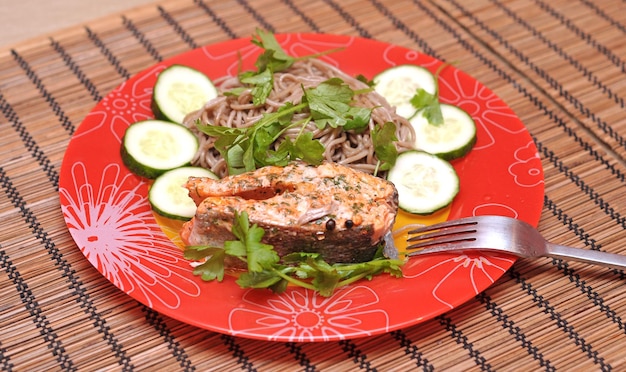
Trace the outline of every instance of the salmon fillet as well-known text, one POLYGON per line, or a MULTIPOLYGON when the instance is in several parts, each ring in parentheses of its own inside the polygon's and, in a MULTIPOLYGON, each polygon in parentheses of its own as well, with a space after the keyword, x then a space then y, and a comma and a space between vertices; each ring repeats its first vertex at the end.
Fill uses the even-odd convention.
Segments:
POLYGON ((191 220, 185 223, 180 234, 185 245, 206 245, 223 247, 225 240, 236 240, 231 232, 235 211, 248 213, 250 223, 263 228, 266 232, 262 242, 272 245, 280 257, 295 252, 319 253, 328 263, 346 263, 363 262, 371 260, 384 237, 391 229, 397 213, 397 192, 393 184, 383 179, 330 162, 316 166, 294 161, 285 167, 267 166, 254 171, 217 180, 191 176, 185 186, 197 206, 197 212, 191 220))

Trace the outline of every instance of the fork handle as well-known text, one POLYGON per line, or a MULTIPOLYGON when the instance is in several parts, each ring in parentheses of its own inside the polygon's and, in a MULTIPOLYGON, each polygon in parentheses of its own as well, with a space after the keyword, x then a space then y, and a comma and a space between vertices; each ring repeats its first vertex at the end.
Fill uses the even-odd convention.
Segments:
POLYGON ((570 247, 549 243, 547 243, 547 248, 548 252, 547 256, 555 258, 559 258, 565 260, 574 260, 594 264, 598 264, 617 269, 626 269, 626 255, 623 255, 611 253, 570 247))

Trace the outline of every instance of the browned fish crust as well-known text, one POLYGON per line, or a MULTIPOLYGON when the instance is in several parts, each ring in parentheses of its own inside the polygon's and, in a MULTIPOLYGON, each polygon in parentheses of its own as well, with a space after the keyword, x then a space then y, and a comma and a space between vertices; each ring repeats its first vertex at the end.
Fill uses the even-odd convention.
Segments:
POLYGON ((341 263, 362 262, 371 260, 385 234, 391 230, 397 211, 397 192, 393 184, 383 179, 330 162, 315 166, 295 161, 285 167, 268 166, 254 171, 217 180, 191 177, 186 185, 198 208, 195 217, 183 226, 181 237, 186 245, 202 245, 223 246, 224 241, 235 239, 231 232, 235 211, 248 213, 250 223, 262 227, 266 232, 262 242, 271 244, 280 256, 295 252, 307 252, 320 253, 328 263, 341 263))

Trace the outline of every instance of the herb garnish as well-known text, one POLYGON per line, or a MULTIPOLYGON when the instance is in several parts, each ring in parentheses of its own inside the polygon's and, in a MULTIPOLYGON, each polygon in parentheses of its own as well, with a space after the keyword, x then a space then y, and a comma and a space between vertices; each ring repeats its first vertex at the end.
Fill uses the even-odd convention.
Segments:
POLYGON ((345 130, 362 130, 366 128, 369 122, 371 113, 371 109, 360 107, 351 106, 350 104, 356 94, 360 94, 371 90, 361 91, 353 91, 341 78, 332 78, 320 84, 315 88, 305 90, 304 101, 308 103, 312 118, 319 129, 324 129, 327 125, 334 128, 341 127, 345 130))
POLYGON ((273 77, 274 73, 285 70, 292 66, 294 62, 304 59, 311 58, 330 53, 334 50, 317 54, 300 57, 292 57, 285 52, 277 41, 272 32, 257 29, 255 34, 250 42, 265 50, 257 59, 255 63, 258 71, 246 71, 239 74, 239 78, 242 83, 252 85, 253 105, 260 105, 264 104, 273 87, 273 77))
POLYGON ((352 90, 342 79, 332 78, 321 83, 316 87, 304 89, 304 98, 302 103, 295 105, 288 103, 275 112, 265 114, 252 126, 244 128, 229 128, 216 125, 205 125, 198 122, 196 127, 204 133, 216 138, 215 147, 226 161, 230 175, 251 171, 263 166, 272 165, 284 166, 291 160, 300 159, 314 165, 319 165, 324 157, 324 146, 309 132, 301 131, 295 140, 285 139, 276 150, 272 150, 274 143, 287 129, 300 126, 303 130, 309 121, 314 120, 319 129, 329 126, 334 128, 341 127, 346 130, 362 130, 367 128, 372 109, 350 106, 353 96, 362 92, 352 90), (291 119, 295 113, 308 113, 308 117, 293 123, 291 119))
POLYGON ((421 111, 430 124, 437 126, 443 124, 443 118, 438 97, 438 88, 434 95, 430 93, 423 89, 424 88, 419 88, 414 96, 410 100, 411 104, 417 109, 414 115, 416 115, 421 111))
MULTIPOLYGON (((319 129, 330 127, 359 132, 367 129, 371 116, 372 108, 351 106, 356 95, 370 92, 372 87, 362 90, 352 90, 341 78, 331 78, 312 88, 303 88, 303 101, 298 104, 287 103, 275 112, 265 114, 252 126, 245 128, 228 128, 215 125, 205 125, 198 121, 197 128, 206 135, 217 138, 214 145, 226 162, 229 174, 234 175, 269 165, 283 166, 297 158, 313 165, 319 165, 324 158, 325 147, 311 133, 304 130, 307 124, 312 120, 319 129), (302 129, 295 139, 286 138, 279 144, 275 144, 286 130, 295 127, 302 129), (292 122, 293 114, 303 114, 304 118, 296 122, 292 122)), ((253 105, 263 105, 273 88, 273 74, 288 68, 297 60, 316 57, 333 51, 302 57, 291 57, 281 47, 271 32, 258 30, 252 42, 265 50, 255 62, 256 71, 246 71, 239 74, 239 79, 251 89, 253 105)), ((388 169, 386 165, 394 163, 388 153, 393 143, 383 143, 388 140, 397 140, 385 131, 383 136, 379 136, 377 148, 386 153, 380 161, 383 170, 388 169)), ((223 93, 227 95, 239 95, 243 91, 239 89, 223 93)))
POLYGON ((416 93, 410 100, 410 102, 416 110, 413 116, 417 115, 421 111, 423 111, 423 116, 427 119, 428 123, 437 126, 443 124, 443 119, 442 112, 440 107, 438 78, 440 73, 449 64, 442 64, 435 73, 435 91, 433 95, 422 88, 417 89, 416 93))
POLYGON ((371 140, 374 146, 374 150, 378 159, 378 161, 374 173, 375 176, 380 171, 385 171, 390 169, 395 163, 398 156, 398 152, 394 142, 397 141, 396 132, 396 125, 392 122, 386 122, 382 127, 376 126, 371 132, 371 140))
POLYGON ((246 262, 248 271, 242 272, 236 282, 243 288, 268 288, 276 293, 282 293, 289 284, 317 291, 321 295, 327 297, 332 295, 336 289, 364 278, 371 279, 375 274, 386 273, 396 277, 402 277, 401 267, 405 261, 397 259, 387 259, 382 254, 382 247, 377 252, 375 258, 371 261, 353 264, 329 264, 317 253, 295 253, 279 258, 272 246, 260 242, 266 232, 255 224, 250 226, 247 212, 235 213, 232 232, 238 240, 226 241, 223 248, 203 246, 190 246, 185 249, 184 254, 185 259, 198 260, 206 259, 203 263, 194 268, 193 274, 200 276, 204 281, 223 280, 224 276, 224 263, 226 256, 231 256, 246 262))
POLYGON ((288 68, 297 60, 286 54, 280 46, 271 32, 267 32, 258 29, 256 37, 251 40, 252 43, 264 49, 264 53, 259 56, 255 64, 257 71, 247 71, 239 74, 239 78, 242 83, 252 85, 253 105, 260 105, 264 104, 273 87, 273 74, 288 68))

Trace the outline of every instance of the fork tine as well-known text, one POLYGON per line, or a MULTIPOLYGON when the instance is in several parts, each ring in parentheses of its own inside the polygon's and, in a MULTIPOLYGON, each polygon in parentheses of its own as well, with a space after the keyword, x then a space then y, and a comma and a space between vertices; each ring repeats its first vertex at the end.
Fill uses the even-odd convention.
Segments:
POLYGON ((429 225, 421 227, 408 231, 408 234, 419 234, 435 230, 440 230, 449 228, 453 228, 461 226, 474 226, 479 223, 472 217, 467 217, 469 218, 464 218, 442 222, 433 225, 429 225))
POLYGON ((406 247, 407 250, 411 250, 416 249, 437 245, 451 244, 455 243, 476 241, 476 238, 472 235, 477 231, 474 230, 470 231, 466 231, 456 232, 453 234, 442 234, 436 233, 423 236, 413 237, 406 241, 413 243, 406 247))
POLYGON ((433 239, 421 240, 412 240, 417 242, 406 247, 407 250, 422 249, 429 247, 436 246, 450 245, 465 242, 471 242, 477 240, 471 235, 467 235, 475 233, 472 231, 465 231, 459 234, 445 235, 441 235, 433 239))
POLYGON ((416 229, 409 231, 408 234, 416 234, 406 240, 408 242, 415 243, 406 247, 407 250, 420 249, 427 249, 432 246, 439 246, 465 242, 470 242, 476 240, 473 236, 476 232, 477 221, 467 217, 467 219, 455 220, 416 229))
MULTIPOLYGON (((412 242, 412 241, 429 240, 435 239, 441 237, 450 236, 473 233, 477 231, 474 225, 460 225, 456 226, 452 226, 436 229, 427 230, 423 232, 419 231, 413 236, 407 239, 407 241, 412 242)), ((412 230, 409 234, 413 234, 412 230)))

